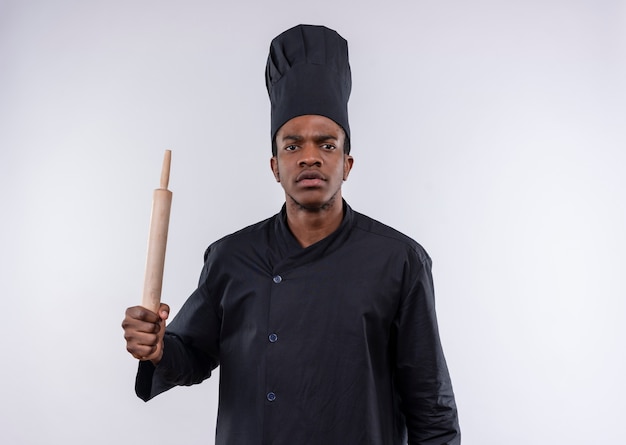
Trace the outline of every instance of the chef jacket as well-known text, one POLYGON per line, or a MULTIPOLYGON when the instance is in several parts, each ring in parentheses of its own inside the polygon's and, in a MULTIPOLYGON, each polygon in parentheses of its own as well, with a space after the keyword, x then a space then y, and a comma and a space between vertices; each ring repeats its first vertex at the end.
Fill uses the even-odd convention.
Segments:
POLYGON ((338 230, 310 247, 302 248, 288 228, 285 207, 277 215, 221 239, 207 249, 199 285, 166 329, 163 356, 157 367, 150 362, 140 362, 136 383, 136 394, 145 401, 175 386, 201 383, 219 364, 220 378, 216 444, 333 445, 460 444, 460 433, 453 391, 439 337, 436 318, 430 258, 418 243, 393 229, 352 210, 344 201, 344 217, 338 230))

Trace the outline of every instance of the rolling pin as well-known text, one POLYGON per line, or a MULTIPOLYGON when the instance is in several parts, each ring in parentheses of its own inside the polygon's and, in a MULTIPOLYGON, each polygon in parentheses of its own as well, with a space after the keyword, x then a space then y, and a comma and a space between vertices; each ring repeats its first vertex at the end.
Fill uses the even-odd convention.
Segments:
POLYGON ((157 313, 160 306, 166 247, 172 198, 172 192, 167 189, 169 181, 171 158, 171 150, 166 150, 163 162, 159 188, 154 190, 153 196, 152 207, 145 274, 142 302, 143 307, 157 313))

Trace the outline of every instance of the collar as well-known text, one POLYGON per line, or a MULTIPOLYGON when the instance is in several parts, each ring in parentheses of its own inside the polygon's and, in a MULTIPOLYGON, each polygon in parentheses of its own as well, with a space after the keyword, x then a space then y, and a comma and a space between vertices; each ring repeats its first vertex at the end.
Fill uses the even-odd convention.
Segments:
POLYGON ((275 269, 280 269, 285 270, 318 260, 328 255, 343 245, 343 244, 351 233, 351 229, 354 224, 354 212, 344 199, 342 199, 343 207, 343 217, 340 226, 333 232, 323 239, 305 248, 301 246, 293 235, 287 224, 286 204, 283 204, 281 210, 274 218, 274 242, 271 248, 275 261, 271 261, 275 269))

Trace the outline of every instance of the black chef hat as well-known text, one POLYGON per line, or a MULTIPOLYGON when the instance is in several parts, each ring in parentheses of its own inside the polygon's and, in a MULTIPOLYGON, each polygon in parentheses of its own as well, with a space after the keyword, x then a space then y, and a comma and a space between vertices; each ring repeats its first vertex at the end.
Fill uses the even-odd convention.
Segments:
POLYGON ((347 42, 335 31, 323 26, 298 25, 277 36, 271 43, 266 68, 266 84, 271 104, 271 136, 273 141, 279 128, 294 117, 311 114, 320 115, 330 118, 343 128, 349 140, 350 134, 347 105, 351 90, 351 73, 349 64, 347 42))

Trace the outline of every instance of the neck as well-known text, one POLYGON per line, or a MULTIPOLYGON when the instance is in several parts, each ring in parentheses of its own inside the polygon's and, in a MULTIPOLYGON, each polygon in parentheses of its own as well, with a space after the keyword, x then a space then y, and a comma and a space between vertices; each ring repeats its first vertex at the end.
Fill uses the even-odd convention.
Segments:
POLYGON ((308 209, 303 207, 288 196, 286 204, 287 222, 292 233, 301 246, 305 248, 325 238, 336 230, 341 224, 343 217, 343 202, 340 196, 328 205, 318 209, 308 209))

